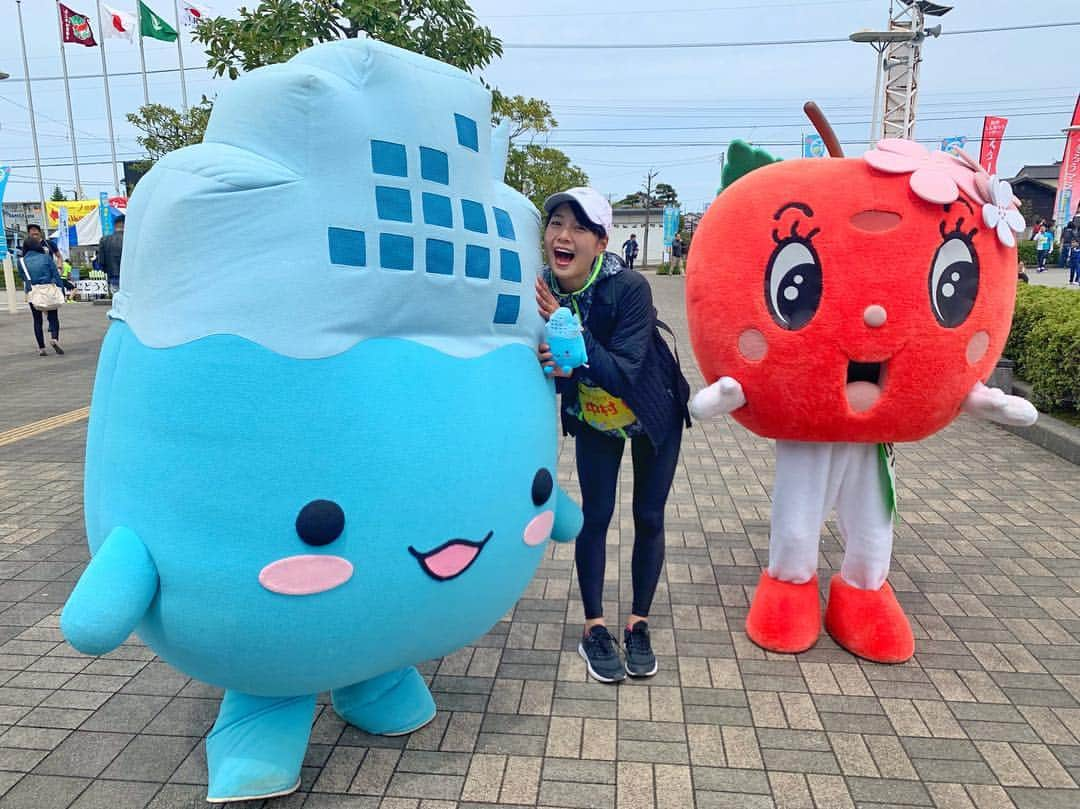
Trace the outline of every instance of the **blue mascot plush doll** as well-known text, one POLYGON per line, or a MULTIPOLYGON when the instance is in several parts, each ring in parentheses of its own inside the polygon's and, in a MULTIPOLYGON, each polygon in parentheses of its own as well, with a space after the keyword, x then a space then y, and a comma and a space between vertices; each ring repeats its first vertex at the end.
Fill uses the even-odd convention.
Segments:
MULTIPOLYGON (((559 307, 550 317, 545 327, 546 339, 555 362, 562 372, 569 374, 574 368, 587 364, 588 361, 582 326, 574 313, 568 307, 559 307)), ((549 374, 553 372, 553 366, 545 366, 545 373, 549 374)))
POLYGON ((91 560, 63 611, 61 628, 74 647, 88 654, 108 653, 135 631, 160 657, 188 675, 226 689, 217 721, 207 740, 208 799, 215 802, 286 794, 297 788, 319 691, 329 690, 337 714, 370 734, 406 734, 433 719, 436 706, 414 663, 453 652, 486 632, 519 598, 544 555, 547 539, 571 540, 580 528, 581 512, 554 483, 557 453, 553 386, 535 358, 544 327, 530 300, 540 257, 536 208, 502 182, 508 141, 490 131, 490 95, 480 82, 455 68, 380 43, 353 39, 310 48, 288 62, 259 69, 228 86, 216 104, 203 143, 168 154, 144 177, 130 203, 122 278, 97 371, 88 432, 85 502, 91 560))

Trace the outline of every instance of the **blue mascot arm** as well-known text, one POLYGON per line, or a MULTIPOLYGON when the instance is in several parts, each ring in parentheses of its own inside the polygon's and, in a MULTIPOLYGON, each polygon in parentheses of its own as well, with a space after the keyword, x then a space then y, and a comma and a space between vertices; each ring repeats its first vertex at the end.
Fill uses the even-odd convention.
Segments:
POLYGON ((62 611, 60 629, 73 647, 86 654, 99 655, 111 651, 124 642, 144 615, 157 592, 159 580, 155 565, 146 547, 134 532, 119 526, 111 532, 83 573, 62 611))
POLYGON ((555 517, 551 535, 553 540, 559 542, 566 542, 576 539, 583 526, 583 515, 580 508, 560 487, 556 487, 556 494, 555 517))

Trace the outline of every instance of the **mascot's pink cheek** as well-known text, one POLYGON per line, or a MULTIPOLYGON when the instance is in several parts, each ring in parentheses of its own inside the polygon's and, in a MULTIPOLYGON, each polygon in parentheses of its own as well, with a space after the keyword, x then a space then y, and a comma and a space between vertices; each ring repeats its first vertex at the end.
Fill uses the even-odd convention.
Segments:
POLYGON ((738 349, 741 355, 749 361, 761 361, 766 355, 768 346, 764 334, 758 330, 754 329, 747 329, 740 334, 738 338, 738 349))
POLYGON ((343 584, 350 579, 353 573, 353 564, 340 556, 298 555, 280 559, 267 565, 260 571, 258 579, 261 585, 272 592, 285 595, 309 595, 327 591, 343 584))
POLYGON ((549 538, 552 530, 555 516, 553 511, 548 510, 533 518, 526 527, 523 536, 523 540, 527 545, 534 546, 541 544, 549 538))
POLYGON ((986 331, 980 331, 973 335, 968 344, 966 352, 966 357, 969 365, 974 365, 983 359, 989 347, 990 337, 986 331))

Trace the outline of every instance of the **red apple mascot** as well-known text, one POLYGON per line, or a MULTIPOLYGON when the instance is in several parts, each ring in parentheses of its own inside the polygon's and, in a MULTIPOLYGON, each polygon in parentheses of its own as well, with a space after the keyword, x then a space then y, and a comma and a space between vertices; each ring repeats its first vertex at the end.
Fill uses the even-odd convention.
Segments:
POLYGON ((760 436, 777 439, 768 569, 762 572, 747 618, 748 637, 765 649, 793 654, 810 648, 819 637, 822 621, 816 570, 821 525, 834 508, 846 546, 842 567, 830 584, 824 627, 837 643, 859 657, 886 663, 904 662, 915 652, 912 629, 888 582, 895 510, 892 443, 920 440, 946 427, 961 411, 1003 423, 1028 426, 1038 414, 1027 401, 984 386, 1006 342, 1015 299, 1016 234, 1025 227, 1008 184, 984 173, 970 157, 929 151, 912 141, 886 139, 860 158, 843 158, 837 139, 814 104, 806 109, 825 140, 832 158, 779 162, 741 143, 733 144, 724 189, 701 221, 689 256, 687 304, 693 348, 709 386, 695 395, 691 408, 699 419, 728 414, 760 436))

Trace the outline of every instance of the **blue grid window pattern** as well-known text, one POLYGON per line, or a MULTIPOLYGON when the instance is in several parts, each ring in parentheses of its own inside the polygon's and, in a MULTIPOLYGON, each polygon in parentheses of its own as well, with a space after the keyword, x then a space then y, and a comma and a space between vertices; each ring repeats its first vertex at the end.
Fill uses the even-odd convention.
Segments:
POLYGON ((424 192, 422 196, 423 219, 426 224, 449 228, 453 227, 452 205, 449 197, 424 192))
POLYGON ((413 241, 411 237, 385 233, 380 233, 380 266, 386 269, 408 271, 414 270, 413 257, 413 241))
POLYGON ((366 266, 366 242, 364 232, 344 228, 328 227, 328 235, 330 259, 332 264, 361 267, 366 266))
POLYGON ((517 252, 503 249, 500 252, 500 278, 505 281, 517 282, 520 283, 521 279, 521 268, 519 256, 517 252))
POLYGON ((486 279, 490 278, 490 251, 488 248, 476 245, 467 245, 465 257, 465 274, 467 278, 486 279))
POLYGON ((375 186, 377 211, 380 219, 391 221, 406 222, 413 222, 410 194, 408 190, 384 186, 375 186))
POLYGON ((493 209, 497 232, 500 237, 509 240, 516 240, 516 237, 511 217, 508 212, 495 206, 493 209))
POLYGON ((453 275, 454 259, 454 245, 450 242, 429 238, 426 242, 426 271, 429 273, 445 275, 453 275))
POLYGON ((408 176, 406 147, 400 144, 376 140, 371 140, 371 147, 372 169, 374 173, 392 176, 403 177, 408 176))
POLYGON ((502 324, 509 325, 517 322, 520 306, 520 298, 517 296, 502 294, 498 294, 496 309, 493 322, 496 324, 502 324))
POLYGON ((445 185, 449 185, 449 172, 448 157, 446 153, 442 151, 421 146, 420 151, 421 175, 423 179, 445 185))
POLYGON ((459 114, 455 114, 455 122, 456 126, 458 143, 464 147, 472 150, 478 152, 478 132, 476 122, 472 119, 459 114))
POLYGON ((479 233, 488 233, 488 229, 486 217, 483 205, 477 202, 463 199, 461 203, 464 225, 467 230, 479 233))

